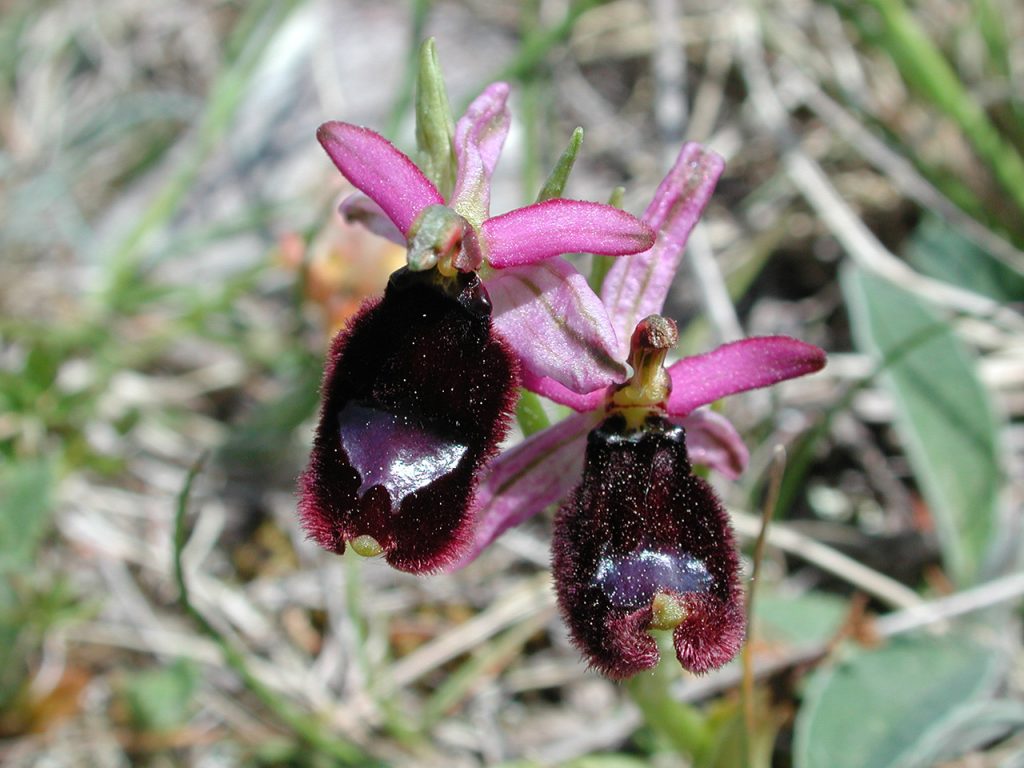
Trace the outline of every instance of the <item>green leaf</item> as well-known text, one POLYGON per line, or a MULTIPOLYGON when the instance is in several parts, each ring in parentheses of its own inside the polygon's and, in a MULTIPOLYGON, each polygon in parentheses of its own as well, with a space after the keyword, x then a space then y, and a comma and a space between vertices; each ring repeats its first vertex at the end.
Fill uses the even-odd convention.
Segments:
POLYGON ((790 644, 807 644, 823 642, 834 636, 842 625, 849 612, 848 601, 829 594, 811 592, 802 595, 790 596, 768 593, 758 593, 755 609, 758 630, 765 640, 790 644))
POLYGON ((49 528, 53 509, 52 488, 54 480, 50 464, 42 460, 30 460, 12 464, 0 470, 0 574, 30 567, 34 561, 37 548, 49 528))
POLYGON ((549 426, 551 421, 544 409, 539 396, 532 392, 522 389, 516 407, 516 417, 523 435, 527 437, 549 426))
POLYGON ((932 277, 982 294, 1000 301, 1011 302, 1024 300, 1024 275, 994 257, 940 218, 930 215, 923 219, 915 229, 905 250, 906 257, 918 270, 932 277))
POLYGON ((428 178, 433 181, 445 199, 449 199, 454 189, 457 163, 454 146, 454 123, 434 41, 430 37, 422 45, 420 51, 416 95, 416 138, 419 151, 419 164, 428 178))
POLYGON ((574 166, 577 155, 583 140, 583 127, 577 127, 573 132, 566 150, 562 154, 544 184, 535 202, 541 202, 562 196, 570 174, 574 166))
POLYGON ((914 756, 950 723, 958 720, 961 709, 992 692, 1004 662, 997 654, 962 638, 923 636, 897 639, 879 650, 854 652, 847 660, 819 671, 810 679, 795 725, 794 768, 907 768, 918 765, 914 756))
POLYGON ((934 518, 947 570, 958 584, 974 583, 981 575, 987 552, 997 537, 999 488, 1003 479, 998 458, 996 423, 988 396, 977 377, 975 364, 952 330, 931 307, 915 295, 876 276, 852 269, 841 274, 841 282, 850 310, 855 340, 860 349, 877 354, 888 362, 881 379, 896 403, 896 426, 916 478, 934 518))
POLYGON ((943 724, 942 728, 931 732, 919 743, 907 768, 929 768, 998 742, 1011 733, 1024 733, 1024 703, 1012 700, 997 700, 993 701, 977 701, 961 708, 943 724))
POLYGON ((168 731, 185 724, 191 715, 194 697, 201 679, 198 669, 186 660, 180 659, 167 668, 138 672, 131 676, 125 684, 124 695, 136 726, 146 731, 168 731))

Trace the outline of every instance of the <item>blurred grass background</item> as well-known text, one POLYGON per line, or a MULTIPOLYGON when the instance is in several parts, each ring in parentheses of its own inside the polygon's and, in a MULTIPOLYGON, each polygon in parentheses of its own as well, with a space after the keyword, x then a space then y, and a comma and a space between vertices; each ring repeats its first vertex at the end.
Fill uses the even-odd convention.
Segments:
POLYGON ((526 0, 516 3, 367 0, 150 3, 10 0, 0 6, 0 761, 7 765, 377 765, 1023 766, 1020 536, 1024 442, 1024 9, 1012 0, 716 2, 526 0), (342 182, 313 137, 327 118, 371 125, 410 148, 413 53, 426 35, 434 35, 456 109, 496 77, 512 80, 514 125, 495 183, 496 212, 530 201, 577 124, 587 131, 569 195, 598 201, 625 185, 624 207, 639 214, 684 139, 703 141, 727 157, 728 167, 678 280, 669 309, 685 329, 680 354, 745 334, 788 333, 828 349, 826 372, 723 405, 750 443, 753 464, 740 483, 720 486, 744 542, 753 540, 778 444, 789 454, 759 585, 750 663, 758 681, 743 720, 736 665, 697 681, 670 664, 625 686, 587 672, 556 617, 547 574, 549 517, 510 533, 463 574, 419 579, 318 551, 302 538, 294 513, 293 480, 305 462, 326 340, 364 296, 379 291, 402 255, 335 218, 342 182))

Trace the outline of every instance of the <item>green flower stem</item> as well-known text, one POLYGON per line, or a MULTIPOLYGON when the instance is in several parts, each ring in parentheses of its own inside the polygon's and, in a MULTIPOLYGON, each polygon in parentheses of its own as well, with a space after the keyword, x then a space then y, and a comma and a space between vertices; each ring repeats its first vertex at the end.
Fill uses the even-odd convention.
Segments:
POLYGON ((420 48, 419 67, 416 89, 416 137, 419 165, 429 179, 433 182, 444 199, 450 200, 453 194, 457 168, 457 160, 454 145, 454 122, 433 38, 428 38, 420 48))
POLYGON ((180 597, 180 603, 187 614, 218 647, 227 663, 239 676, 246 687, 283 723, 316 752, 332 758, 342 765, 363 766, 381 765, 357 747, 330 736, 315 718, 290 706, 251 672, 243 654, 230 643, 192 604, 184 574, 182 555, 186 542, 185 518, 193 483, 205 463, 205 457, 201 457, 191 468, 178 498, 174 522, 173 554, 174 574, 180 597))
POLYGON ((661 654, 661 660, 655 669, 647 673, 641 673, 628 681, 625 687, 633 701, 641 711, 645 723, 680 755, 692 759, 705 753, 711 745, 712 732, 704 715, 694 707, 678 701, 671 695, 671 684, 678 678, 679 668, 671 642, 671 632, 658 632, 656 636, 661 654))
POLYGON ((884 26, 883 35, 886 49, 909 84, 938 107, 958 125, 983 161, 987 164, 993 175, 1021 211, 1024 211, 1024 160, 1011 144, 1005 140, 983 110, 972 98, 955 72, 935 45, 921 28, 901 0, 868 0, 879 13, 884 26))
POLYGON ((516 407, 516 419, 525 438, 551 425, 550 421, 543 407, 540 397, 536 394, 524 389, 520 393, 520 398, 516 407))

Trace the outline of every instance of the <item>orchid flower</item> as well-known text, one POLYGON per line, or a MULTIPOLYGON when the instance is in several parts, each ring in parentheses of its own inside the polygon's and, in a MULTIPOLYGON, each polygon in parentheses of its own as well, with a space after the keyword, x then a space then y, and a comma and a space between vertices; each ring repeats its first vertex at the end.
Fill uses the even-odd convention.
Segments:
POLYGON ((690 671, 703 672, 726 662, 738 651, 745 630, 736 551, 726 512, 708 484, 690 471, 693 463, 708 466, 733 479, 744 469, 749 455, 734 427, 723 417, 702 407, 723 397, 810 373, 824 366, 824 353, 817 347, 785 336, 744 339, 664 367, 667 352, 677 343, 675 324, 659 315, 688 237, 724 168, 722 159, 693 142, 686 145, 642 218, 659 234, 647 252, 617 260, 603 283, 601 295, 620 340, 617 359, 630 364, 633 374, 627 382, 585 392, 574 391, 552 378, 524 372, 524 385, 578 412, 533 435, 497 458, 483 472, 473 501, 477 520, 473 544, 458 565, 465 565, 508 528, 522 522, 553 503, 565 501, 555 520, 553 569, 560 606, 573 640, 593 666, 614 678, 627 677, 658 662, 657 646, 647 629, 672 629, 678 660, 690 671))
POLYGON ((651 246, 655 235, 646 224, 616 207, 598 203, 557 198, 548 199, 496 216, 489 216, 490 180, 509 129, 508 84, 498 82, 487 87, 454 127, 454 150, 457 163, 454 190, 448 202, 416 164, 383 137, 368 129, 341 122, 327 122, 318 130, 318 139, 343 175, 364 194, 346 200, 340 209, 348 218, 358 220, 377 233, 409 246, 409 269, 422 270, 436 266, 444 273, 479 271, 484 265, 494 271, 482 280, 493 303, 493 324, 518 357, 526 375, 549 378, 575 391, 589 391, 623 379, 626 370, 615 354, 616 336, 605 309, 584 278, 561 254, 583 252, 620 256, 642 252, 651 246))
POLYGON ((507 84, 489 85, 454 127, 430 43, 423 48, 418 106, 418 141, 431 177, 378 133, 352 124, 332 121, 321 126, 317 137, 341 173, 365 195, 342 204, 343 213, 408 246, 407 266, 393 274, 382 299, 369 301, 332 342, 322 388, 322 407, 309 465, 299 481, 299 509, 306 532, 324 548, 341 554, 348 546, 361 555, 384 554, 391 566, 414 573, 439 570, 460 559, 469 545, 473 519, 469 507, 478 476, 506 434, 521 372, 582 392, 623 378, 626 367, 613 355, 616 336, 601 301, 560 254, 579 250, 619 256, 644 251, 655 241, 652 229, 638 219, 609 205, 552 198, 494 217, 489 216, 489 183, 509 126, 507 84), (483 267, 511 274, 531 295, 493 303, 487 289, 503 283, 478 277, 483 267), (572 360, 563 369, 551 362, 572 360))

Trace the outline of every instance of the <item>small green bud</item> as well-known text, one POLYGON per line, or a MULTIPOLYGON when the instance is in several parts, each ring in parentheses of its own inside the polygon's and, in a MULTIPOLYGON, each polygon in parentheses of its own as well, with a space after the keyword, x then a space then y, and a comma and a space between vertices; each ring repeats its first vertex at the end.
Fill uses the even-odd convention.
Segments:
POLYGON ((419 165, 426 175, 437 187, 445 199, 450 198, 454 188, 457 165, 454 147, 454 122, 433 38, 428 38, 420 48, 416 95, 416 138, 419 151, 419 165))
POLYGON ((583 131, 582 127, 577 127, 573 132, 566 150, 562 154, 544 184, 537 198, 537 202, 542 202, 551 199, 558 198, 562 196, 570 174, 572 170, 583 139, 583 131))

